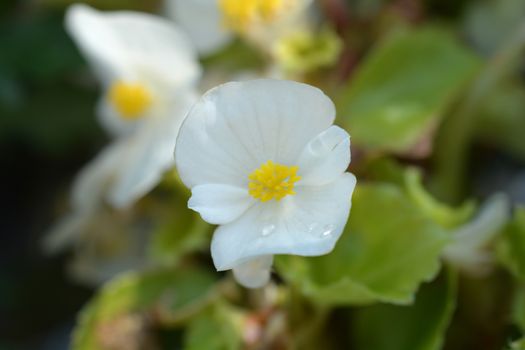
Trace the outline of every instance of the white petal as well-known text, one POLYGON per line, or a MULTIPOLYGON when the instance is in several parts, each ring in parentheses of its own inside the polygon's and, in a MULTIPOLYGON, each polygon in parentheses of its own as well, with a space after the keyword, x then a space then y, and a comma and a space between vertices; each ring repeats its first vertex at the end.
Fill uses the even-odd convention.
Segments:
POLYGON ((273 261, 273 257, 274 256, 270 255, 258 257, 245 262, 238 265, 233 268, 233 273, 236 280, 242 285, 248 288, 258 288, 262 287, 268 283, 270 279, 271 275, 271 268, 273 261))
POLYGON ((252 81, 227 83, 209 91, 194 106, 188 115, 180 131, 175 154, 177 165, 182 181, 189 187, 206 183, 229 184, 239 186, 247 186, 249 174, 269 160, 290 166, 295 163, 306 144, 317 135, 331 125, 335 116, 335 109, 331 100, 320 90, 311 86, 296 82, 276 80, 254 80, 252 81))
POLYGON ((229 185, 215 184, 205 184, 196 186, 192 188, 192 195, 188 203, 188 207, 193 210, 199 212, 204 220, 212 224, 225 224, 231 222, 236 219, 248 209, 254 202, 254 198, 249 195, 247 189, 229 185))
POLYGON ((178 132, 193 99, 190 95, 185 98, 181 98, 173 104, 171 111, 165 116, 158 118, 152 118, 148 123, 143 125, 137 133, 118 142, 126 143, 127 152, 124 156, 119 167, 115 169, 116 174, 109 195, 109 201, 115 208, 125 208, 144 195, 157 185, 165 172, 174 166, 173 150, 178 132))
POLYGON ((346 131, 336 126, 332 126, 321 133, 315 138, 307 144, 300 157, 298 162, 299 170, 301 177, 300 185, 321 185, 332 182, 344 172, 346 171, 350 162, 350 136, 346 131))
POLYGON ((188 35, 196 47, 197 51, 203 55, 210 54, 225 46, 232 38, 232 33, 223 25, 221 12, 217 0, 166 0, 166 10, 168 17, 173 18, 188 35))
POLYGON ((107 189, 117 169, 122 165, 122 161, 127 153, 126 144, 115 142, 108 146, 92 161, 83 168, 75 179, 72 190, 72 204, 73 210, 78 212, 83 211, 91 211, 98 207, 103 200, 107 189))
POLYGON ((89 61, 102 82, 108 87, 115 79, 132 78, 139 78, 143 75, 153 76, 174 85, 193 84, 200 75, 200 69, 196 61, 196 55, 188 39, 174 24, 162 18, 144 13, 128 11, 108 12, 99 12, 85 5, 76 4, 71 6, 66 15, 66 26, 69 32, 89 61))
POLYGON ((236 221, 218 228, 213 236, 211 250, 215 266, 219 270, 228 270, 243 262, 262 255, 283 254, 290 254, 308 256, 314 256, 326 254, 333 249, 347 221, 351 206, 351 197, 357 180, 351 173, 345 173, 332 183, 322 186, 301 187, 295 195, 286 197, 279 202, 271 201, 264 203, 258 203, 252 207, 236 221))

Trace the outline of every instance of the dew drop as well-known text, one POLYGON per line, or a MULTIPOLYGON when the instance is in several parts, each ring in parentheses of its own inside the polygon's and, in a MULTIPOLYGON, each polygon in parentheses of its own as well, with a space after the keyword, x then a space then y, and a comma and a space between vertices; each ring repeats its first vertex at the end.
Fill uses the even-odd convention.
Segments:
POLYGON ((333 224, 329 224, 324 226, 321 232, 321 236, 324 237, 328 237, 333 233, 335 226, 333 224))
POLYGON ((261 232, 263 236, 267 236, 271 234, 275 231, 276 227, 275 225, 271 224, 264 226, 261 231, 261 232))
POLYGON ((308 229, 309 233, 313 233, 318 230, 319 224, 320 223, 315 222, 311 223, 308 227, 308 229))

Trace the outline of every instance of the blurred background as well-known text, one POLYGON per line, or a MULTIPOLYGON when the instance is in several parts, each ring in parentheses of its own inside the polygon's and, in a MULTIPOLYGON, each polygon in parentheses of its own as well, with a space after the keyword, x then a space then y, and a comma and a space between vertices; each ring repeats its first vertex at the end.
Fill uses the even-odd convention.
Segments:
MULTIPOLYGON (((2 240, 0 246, 0 350, 33 349, 59 350, 68 348, 69 334, 74 325, 76 314, 92 295, 95 288, 71 281, 66 271, 67 252, 52 257, 44 256, 41 250, 42 239, 47 230, 67 210, 69 191, 74 175, 109 141, 93 114, 99 94, 84 60, 63 28, 64 9, 72 2, 64 0, 1 0, 0 5, 0 160, 1 212, 0 229, 2 240)), ((430 21, 447 24, 470 49, 484 59, 490 57, 515 31, 520 24, 525 26, 525 0, 346 0, 348 19, 356 34, 351 39, 356 49, 343 52, 340 74, 349 77, 373 44, 386 13, 408 23, 417 24, 430 21)), ((504 191, 511 195, 515 203, 525 203, 525 96, 523 86, 525 61, 521 55, 520 70, 514 73, 511 84, 500 89, 497 99, 486 110, 486 122, 476 127, 467 168, 470 180, 463 192, 483 198, 496 191, 504 191), (500 113, 506 122, 494 122, 491 116, 500 113)), ((88 2, 99 9, 132 9, 160 13, 161 1, 100 0, 88 2)), ((319 1, 337 26, 337 13, 329 12, 337 1, 319 1)), ((491 314, 481 321, 491 323, 491 314)))

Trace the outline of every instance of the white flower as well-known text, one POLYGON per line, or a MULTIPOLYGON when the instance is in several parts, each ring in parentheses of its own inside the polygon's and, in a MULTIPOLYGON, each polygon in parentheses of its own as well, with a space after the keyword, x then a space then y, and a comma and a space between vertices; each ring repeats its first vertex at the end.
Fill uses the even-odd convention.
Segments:
POLYGON ((489 198, 483 205, 474 219, 453 231, 452 234, 453 242, 445 248, 443 255, 445 260, 464 271, 473 275, 483 275, 490 270, 492 264, 493 258, 492 254, 486 249, 488 245, 501 231, 510 218, 510 214, 511 210, 508 196, 502 193, 498 193, 489 198))
POLYGON ((186 37, 170 22, 148 14, 125 11, 102 13, 83 5, 74 5, 67 11, 66 24, 68 31, 86 57, 101 83, 104 93, 99 103, 98 114, 102 123, 121 145, 113 147, 99 158, 113 158, 110 162, 100 159, 95 160, 95 164, 104 164, 106 176, 103 180, 110 181, 108 201, 116 207, 125 207, 155 186, 165 171, 173 166, 172 151, 177 133, 185 114, 197 96, 195 86, 200 75, 200 67, 197 62, 195 53, 186 37))
POLYGON ((296 31, 305 25, 307 10, 312 1, 308 0, 166 0, 166 11, 168 16, 173 18, 189 35, 201 54, 210 54, 226 45, 236 35, 243 37, 270 51, 272 43, 278 38, 292 31, 296 31))
POLYGON ((344 130, 332 124, 335 117, 335 108, 330 99, 316 88, 296 82, 275 80, 254 80, 245 82, 227 83, 209 91, 192 108, 180 130, 175 151, 176 164, 182 181, 193 191, 188 206, 198 212, 207 222, 220 225, 214 233, 211 249, 213 261, 218 270, 234 269, 235 276, 248 287, 262 286, 268 281, 272 254, 292 254, 310 256, 326 254, 333 249, 347 221, 356 180, 352 174, 345 172, 350 162, 350 137, 344 130))
POLYGON ((164 172, 174 166, 173 151, 176 136, 186 113, 197 98, 196 85, 201 73, 194 50, 183 33, 167 20, 147 14, 127 11, 102 13, 84 5, 72 5, 66 13, 66 28, 86 57, 102 86, 103 93, 99 103, 98 116, 104 126, 116 139, 81 171, 73 186, 71 202, 72 212, 53 227, 44 244, 48 252, 55 252, 75 240, 96 217, 105 201, 120 209, 126 207, 153 188, 161 178, 164 172))

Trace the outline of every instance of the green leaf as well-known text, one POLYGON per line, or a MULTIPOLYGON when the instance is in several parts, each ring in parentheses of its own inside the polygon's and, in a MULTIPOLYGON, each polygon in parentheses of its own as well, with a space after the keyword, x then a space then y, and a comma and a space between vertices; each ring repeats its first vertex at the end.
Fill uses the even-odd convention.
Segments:
POLYGON ((191 321, 186 333, 184 350, 230 350, 241 349, 242 343, 242 324, 243 316, 239 311, 224 303, 218 303, 203 312, 191 321))
POLYGON ((422 214, 401 189, 389 184, 358 186, 353 198, 353 206, 348 224, 334 251, 322 257, 311 257, 279 256, 276 260, 276 265, 284 279, 295 285, 308 297, 321 304, 367 304, 377 301, 405 304, 412 302, 413 297, 421 282, 431 280, 439 270, 440 264, 439 257, 444 246, 449 240, 444 230, 422 214))
POLYGON ((420 210, 435 222, 445 228, 450 229, 454 228, 468 221, 474 213, 476 206, 474 201, 467 201, 458 207, 453 207, 437 200, 423 187, 421 169, 414 167, 404 167, 395 160, 390 157, 381 157, 370 160, 366 166, 366 175, 375 181, 385 182, 393 184, 404 188, 408 196, 420 210))
POLYGON ((209 237, 210 225, 207 224, 195 213, 190 212, 186 209, 182 215, 176 215, 180 220, 175 223, 175 220, 164 226, 160 227, 153 237, 150 246, 150 256, 155 260, 163 263, 167 265, 173 265, 179 262, 182 257, 187 253, 202 250, 209 241, 209 237))
POLYGON ((409 196, 419 208, 438 224, 445 228, 450 229, 454 228, 468 221, 468 220, 474 213, 476 206, 473 201, 468 201, 464 203, 459 207, 452 207, 440 202, 430 195, 425 189, 422 184, 421 173, 415 168, 408 168, 405 172, 405 185, 409 196))
POLYGON ((436 28, 429 27, 416 29, 412 31, 396 32, 379 45, 363 62, 353 78, 338 98, 338 109, 339 121, 351 131, 353 143, 358 146, 400 152, 406 151, 417 143, 428 130, 439 121, 440 114, 477 70, 479 66, 478 59, 470 52, 456 42, 455 38, 446 31, 436 28))
POLYGON ((521 279, 525 280, 525 207, 517 207, 515 210, 513 219, 508 223, 503 233, 502 238, 497 247, 497 254, 501 263, 505 266, 516 276, 521 279))
POLYGON ((209 234, 212 226, 204 222, 196 212, 187 209, 188 196, 179 189, 171 196, 171 205, 159 208, 159 211, 164 211, 163 220, 159 224, 155 231, 151 240, 148 253, 152 260, 165 265, 176 265, 185 254, 206 249, 209 244, 210 236, 209 234))
POLYGON ((408 306, 397 306, 381 304, 357 310, 353 319, 353 333, 356 337, 356 349, 379 350, 438 350, 442 348, 446 331, 448 327, 455 309, 457 288, 457 275, 449 270, 443 277, 434 283, 423 286, 417 295, 414 305, 408 306))
POLYGON ((132 273, 124 275, 107 284, 87 306, 81 311, 78 322, 73 335, 72 350, 93 350, 102 349, 100 342, 102 332, 104 327, 113 322, 117 323, 128 316, 136 315, 161 306, 167 309, 167 312, 185 314, 188 309, 192 309, 208 295, 215 281, 214 276, 200 270, 193 269, 175 270, 171 269, 144 273, 132 273))

